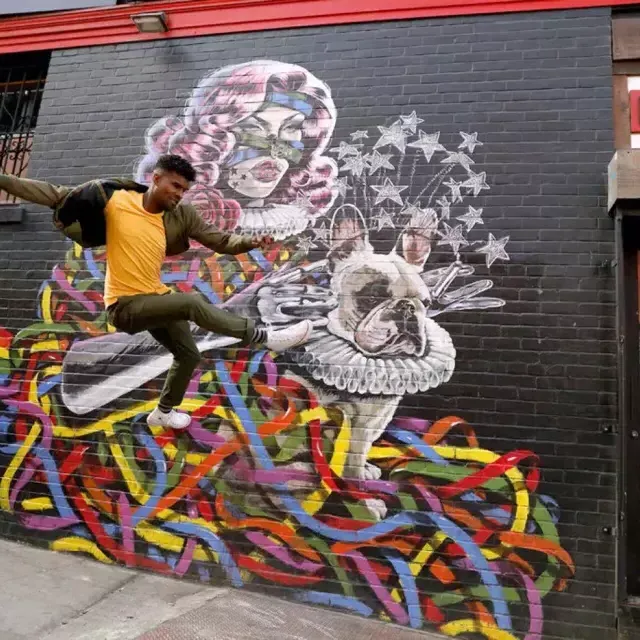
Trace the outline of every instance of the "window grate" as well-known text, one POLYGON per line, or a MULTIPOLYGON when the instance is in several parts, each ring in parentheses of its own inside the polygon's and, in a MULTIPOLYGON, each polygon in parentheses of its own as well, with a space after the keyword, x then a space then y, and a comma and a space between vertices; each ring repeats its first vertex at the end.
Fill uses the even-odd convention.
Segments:
MULTIPOLYGON (((12 55, 0 56, 0 173, 25 177, 28 169, 36 126, 49 64, 50 53, 23 55, 19 57, 12 55)), ((13 203, 16 199, 0 191, 0 203, 13 203)))

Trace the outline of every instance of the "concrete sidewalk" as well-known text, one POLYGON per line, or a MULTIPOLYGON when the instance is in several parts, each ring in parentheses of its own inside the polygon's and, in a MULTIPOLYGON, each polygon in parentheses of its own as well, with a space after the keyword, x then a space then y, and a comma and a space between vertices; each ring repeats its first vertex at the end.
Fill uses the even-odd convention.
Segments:
POLYGON ((82 557, 48 551, 0 540, 0 636, 2 640, 268 640, 277 637, 283 640, 370 640, 388 635, 396 640, 442 640, 443 636, 408 629, 324 608, 307 606, 276 598, 224 587, 216 588, 105 565, 82 557))

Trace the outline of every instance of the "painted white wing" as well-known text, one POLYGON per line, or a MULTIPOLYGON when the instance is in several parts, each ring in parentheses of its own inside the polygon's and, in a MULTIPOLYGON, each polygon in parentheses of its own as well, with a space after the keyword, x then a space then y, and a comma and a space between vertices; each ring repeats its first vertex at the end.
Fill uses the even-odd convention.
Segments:
POLYGON ((473 274, 475 270, 471 265, 455 264, 425 272, 422 276, 423 280, 428 286, 432 296, 427 313, 429 317, 434 317, 446 312, 451 312, 465 310, 484 310, 494 308, 499 308, 505 305, 505 301, 499 298, 479 295, 493 288, 493 282, 487 278, 473 282, 452 290, 449 288, 458 277, 467 277, 473 274))

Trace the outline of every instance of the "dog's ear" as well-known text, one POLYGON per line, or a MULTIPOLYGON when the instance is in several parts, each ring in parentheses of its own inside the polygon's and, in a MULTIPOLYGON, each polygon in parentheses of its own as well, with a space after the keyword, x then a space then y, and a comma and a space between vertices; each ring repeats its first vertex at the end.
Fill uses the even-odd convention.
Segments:
POLYGON ((355 252, 366 250, 372 250, 369 240, 368 230, 364 219, 358 208, 353 205, 347 204, 338 208, 333 217, 330 230, 331 242, 328 258, 332 267, 339 261, 345 259, 355 252))
POLYGON ((437 233, 438 219, 435 210, 431 209, 420 209, 416 206, 409 222, 400 235, 396 248, 396 252, 400 247, 404 260, 408 263, 423 268, 431 252, 432 243, 437 233))

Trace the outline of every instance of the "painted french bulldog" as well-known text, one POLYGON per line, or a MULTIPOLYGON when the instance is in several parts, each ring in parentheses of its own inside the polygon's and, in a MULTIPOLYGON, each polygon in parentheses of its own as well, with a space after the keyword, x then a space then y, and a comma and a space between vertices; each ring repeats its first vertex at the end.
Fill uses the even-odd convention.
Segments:
MULTIPOLYGON (((317 327, 312 340, 290 354, 297 365, 288 373, 312 390, 324 406, 334 405, 342 410, 350 420, 351 434, 344 476, 360 480, 378 479, 382 470, 366 461, 371 446, 383 434, 404 395, 427 391, 449 380, 453 372, 456 352, 449 334, 427 315, 433 298, 421 275, 436 236, 437 218, 433 210, 418 210, 400 236, 393 251, 385 256, 374 252, 363 217, 353 205, 344 205, 334 215, 331 227, 331 245, 328 257, 331 298, 335 304, 326 316, 326 326, 317 327)), ((298 316, 307 303, 308 310, 313 308, 313 291, 300 292, 299 285, 280 287, 264 286, 259 293, 258 309, 262 318, 278 321, 293 312, 298 316)), ((367 505, 374 517, 383 517, 386 511, 385 503, 376 500, 367 505)))

